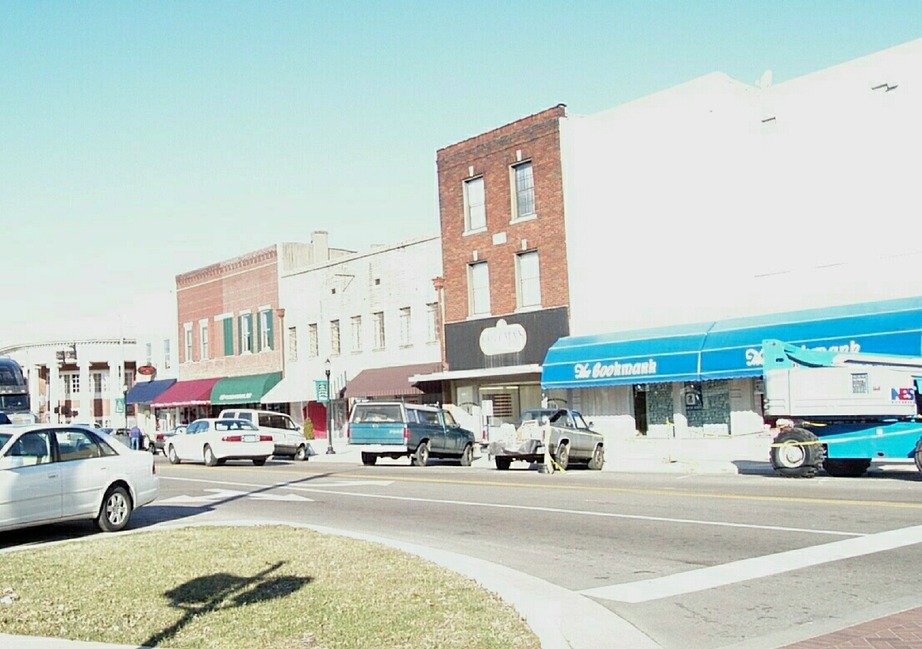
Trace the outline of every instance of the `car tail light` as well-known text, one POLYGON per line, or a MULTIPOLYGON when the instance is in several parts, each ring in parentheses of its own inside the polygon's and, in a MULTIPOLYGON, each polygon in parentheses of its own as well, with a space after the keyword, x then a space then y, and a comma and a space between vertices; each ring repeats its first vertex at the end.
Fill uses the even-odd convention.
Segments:
POLYGON ((407 441, 410 439, 410 430, 408 426, 403 427, 403 439, 407 441))
POLYGON ((274 441, 272 436, 270 435, 260 435, 259 440, 259 441, 264 442, 268 441, 270 442, 274 441))
POLYGON ((346 439, 349 440, 351 437, 351 432, 350 427, 348 421, 344 426, 346 439))
POLYGON ((157 473, 156 467, 156 463, 152 463, 152 475, 156 475, 157 473))
POLYGON ((242 435, 229 435, 221 437, 221 441, 226 442, 242 442, 242 435))

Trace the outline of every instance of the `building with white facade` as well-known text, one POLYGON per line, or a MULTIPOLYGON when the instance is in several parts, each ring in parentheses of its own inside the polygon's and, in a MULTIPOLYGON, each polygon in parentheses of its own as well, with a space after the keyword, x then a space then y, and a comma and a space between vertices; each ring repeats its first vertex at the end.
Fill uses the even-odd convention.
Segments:
POLYGON ((438 236, 429 236, 358 252, 300 269, 281 269, 278 291, 285 326, 280 336, 284 358, 282 380, 261 399, 263 404, 290 404, 290 413, 313 419, 316 430, 325 430, 326 370, 329 364, 334 429, 339 429, 345 418, 349 400, 369 398, 395 398, 418 401, 441 401, 440 385, 414 386, 408 381, 411 375, 437 369, 441 364, 438 295, 432 281, 442 273, 438 236))
POLYGON ((134 386, 137 379, 136 369, 139 365, 137 343, 131 338, 63 340, 23 344, 0 349, 0 355, 10 357, 19 363, 27 380, 33 412, 40 422, 66 423, 71 422, 90 423, 117 428, 141 423, 133 406, 125 407, 125 396, 134 386))

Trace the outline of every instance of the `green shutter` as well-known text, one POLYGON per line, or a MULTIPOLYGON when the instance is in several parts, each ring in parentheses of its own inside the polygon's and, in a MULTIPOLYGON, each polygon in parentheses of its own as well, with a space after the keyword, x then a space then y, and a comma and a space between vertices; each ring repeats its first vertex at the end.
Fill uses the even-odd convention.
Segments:
POLYGON ((267 314, 267 335, 268 345, 269 349, 274 349, 274 311, 269 310, 267 314))
POLYGON ((229 356, 233 355, 233 326, 231 318, 226 318, 223 320, 224 338, 224 355, 229 356))

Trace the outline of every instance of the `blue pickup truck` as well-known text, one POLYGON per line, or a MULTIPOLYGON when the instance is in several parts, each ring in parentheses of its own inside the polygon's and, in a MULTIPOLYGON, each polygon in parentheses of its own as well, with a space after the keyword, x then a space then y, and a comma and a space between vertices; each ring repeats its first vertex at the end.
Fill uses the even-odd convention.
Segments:
POLYGON ((448 411, 438 407, 392 402, 378 402, 371 401, 357 403, 353 408, 347 428, 348 441, 350 445, 360 447, 363 465, 374 465, 379 457, 398 458, 409 457, 413 466, 427 466, 430 457, 439 458, 459 459, 461 466, 469 466, 474 458, 475 437, 472 432, 461 427, 448 411))

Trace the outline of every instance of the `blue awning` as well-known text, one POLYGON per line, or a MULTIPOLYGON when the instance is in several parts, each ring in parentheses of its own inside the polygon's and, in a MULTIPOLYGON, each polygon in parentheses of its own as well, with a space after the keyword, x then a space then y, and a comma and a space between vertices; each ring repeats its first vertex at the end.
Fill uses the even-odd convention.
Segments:
POLYGON ((145 381, 137 383, 129 390, 126 396, 126 404, 144 404, 149 403, 165 391, 175 383, 177 379, 165 379, 159 380, 145 381))
POLYGON ((571 388, 659 382, 677 382, 762 376, 761 346, 764 339, 776 339, 814 349, 922 356, 922 297, 730 319, 681 327, 660 328, 591 336, 560 338, 547 352, 542 373, 542 388, 571 388))
POLYGON ((542 387, 559 388, 588 387, 655 382, 675 382, 697 380, 700 372, 700 353, 711 323, 705 323, 599 335, 560 338, 548 351, 542 369, 542 387))

